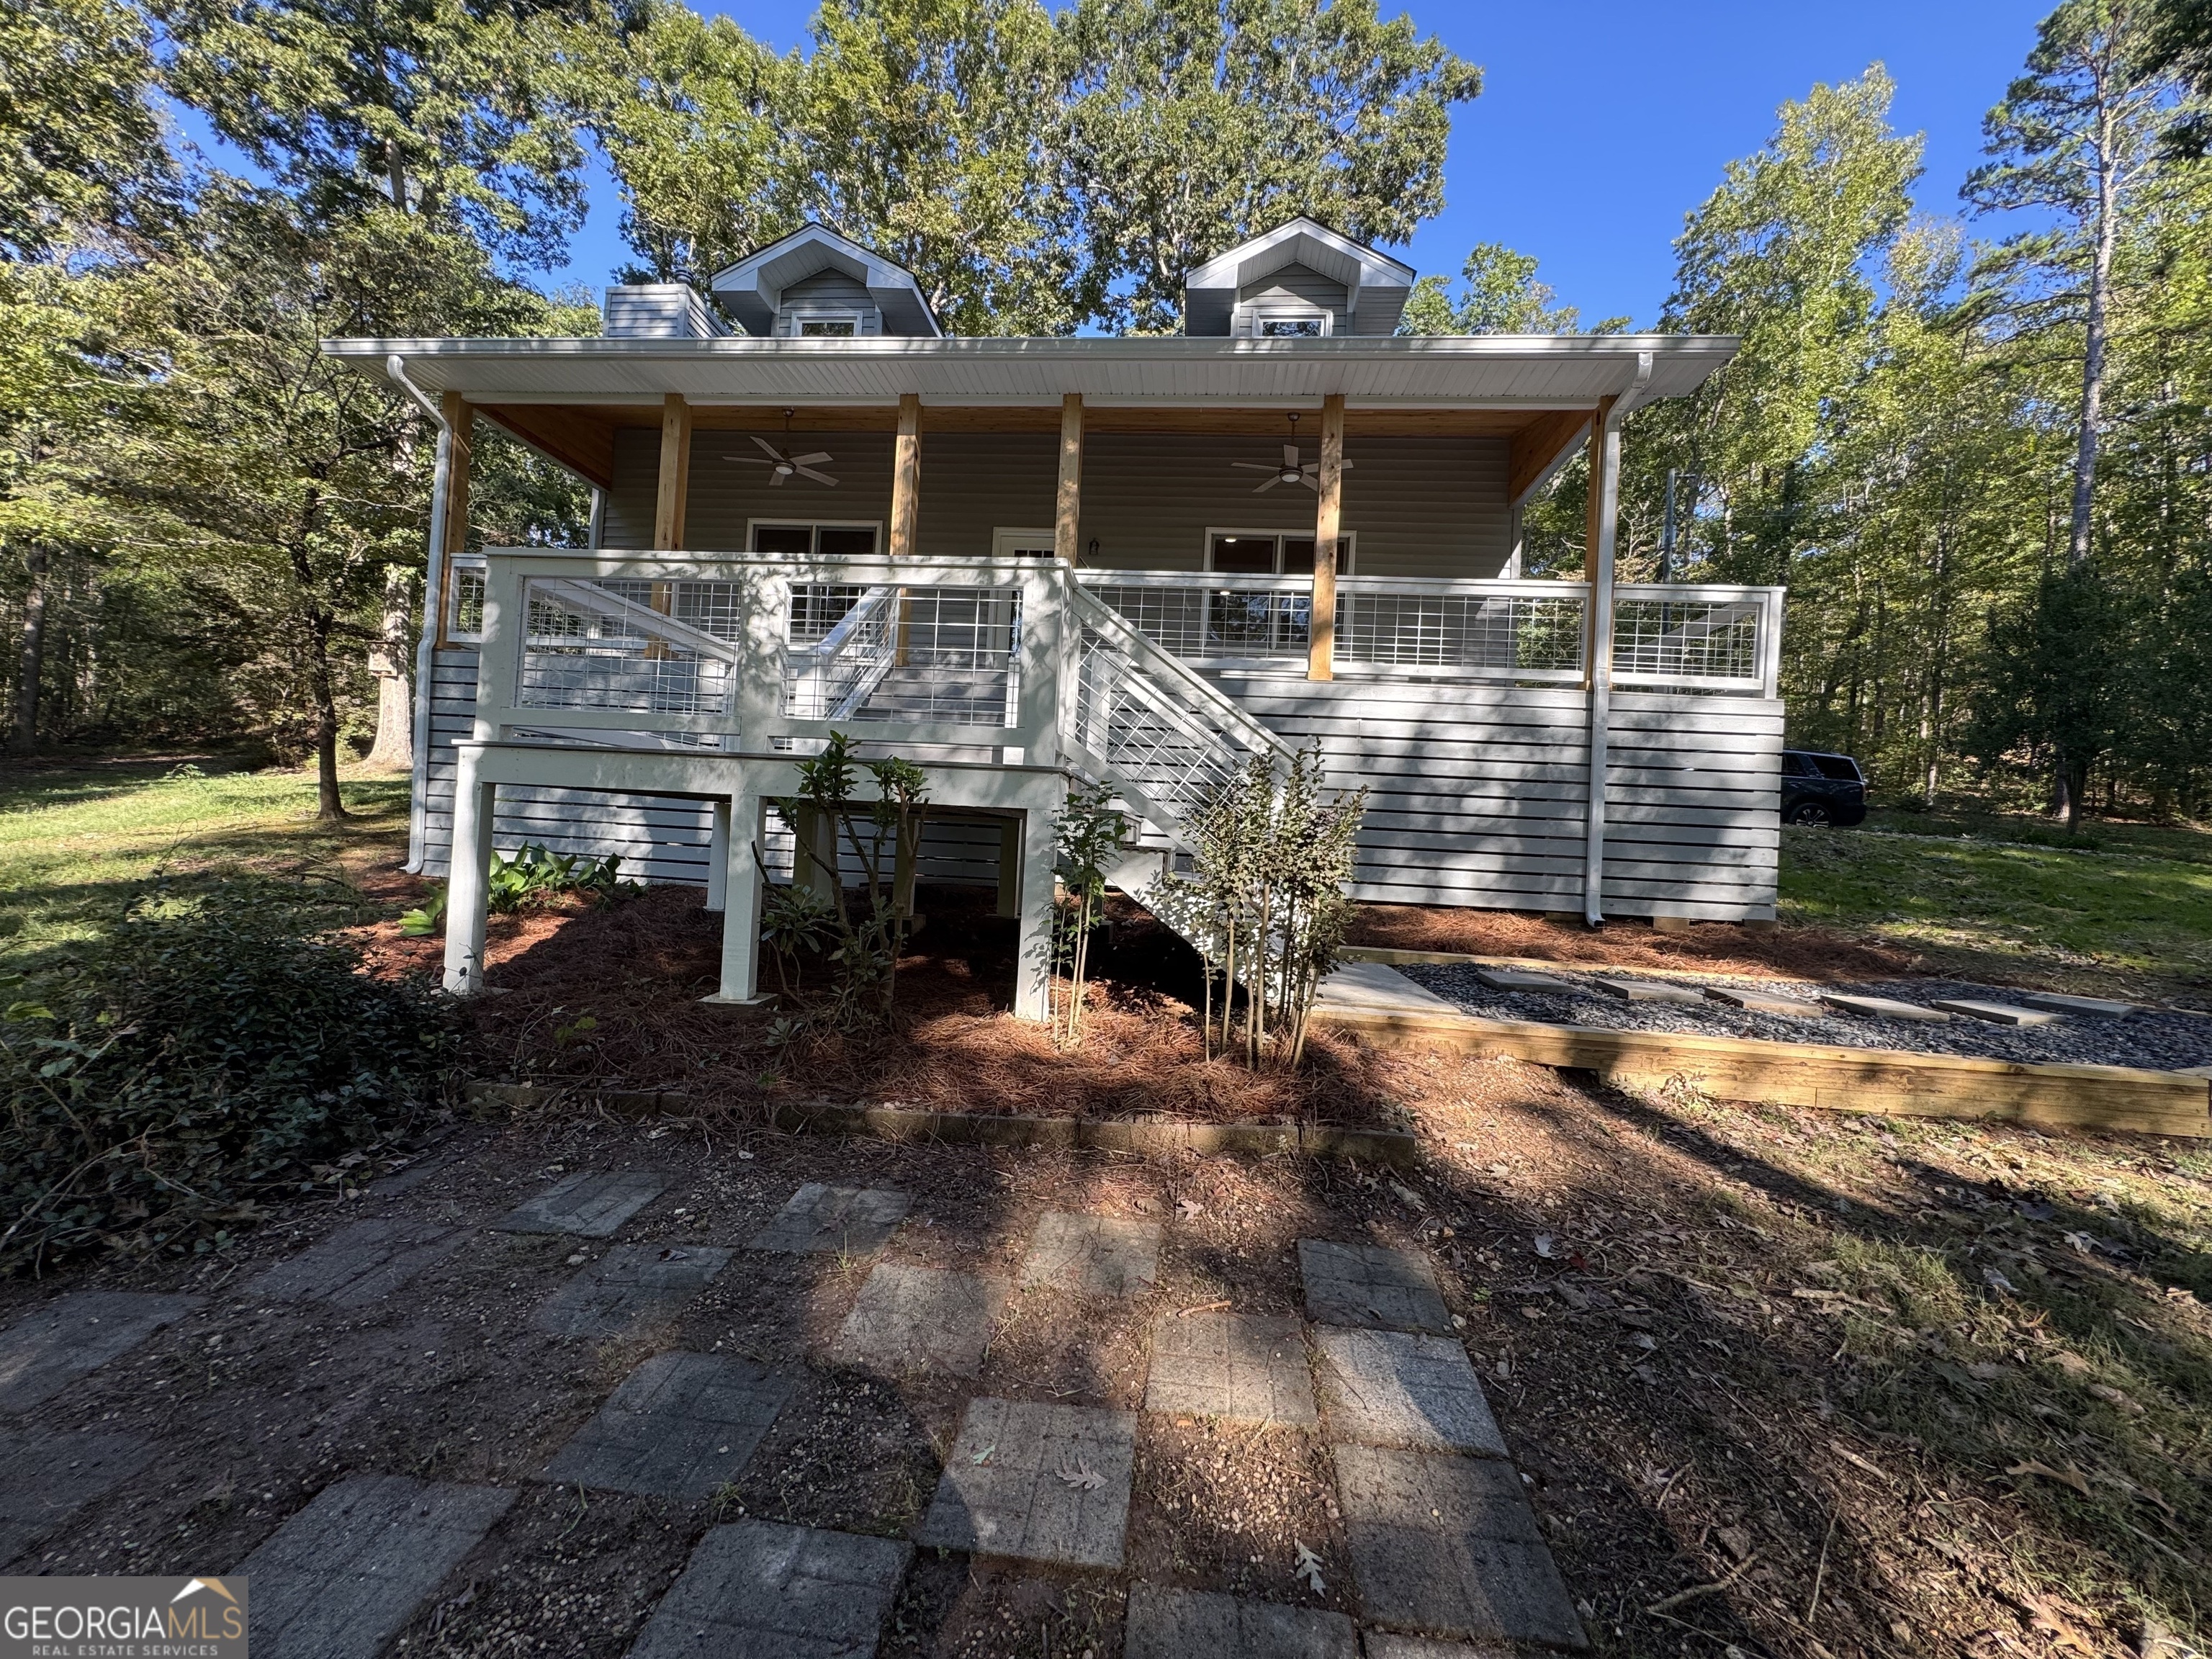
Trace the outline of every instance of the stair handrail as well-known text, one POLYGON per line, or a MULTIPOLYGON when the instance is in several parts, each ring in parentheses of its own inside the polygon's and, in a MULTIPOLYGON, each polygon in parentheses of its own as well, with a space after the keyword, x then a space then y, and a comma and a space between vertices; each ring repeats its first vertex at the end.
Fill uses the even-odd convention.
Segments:
POLYGON ((1083 698, 1079 687, 1086 669, 1080 641, 1083 629, 1091 632, 1133 671, 1116 680, 1115 693, 1141 702, 1181 732, 1213 745, 1216 769, 1225 775, 1245 763, 1252 755, 1266 755, 1274 767, 1286 767, 1294 753, 1290 745, 1201 677, 1190 671, 1103 602, 1070 584, 1070 618, 1078 630, 1078 693, 1064 711, 1064 749, 1082 771, 1112 783, 1146 822, 1188 850, 1187 817, 1196 801, 1180 804, 1160 798, 1112 757, 1092 749, 1081 728, 1083 698))
MULTIPOLYGON (((878 620, 878 613, 896 605, 898 588, 890 585, 872 586, 822 638, 808 647, 787 649, 794 693, 803 677, 813 677, 818 684, 831 684, 836 670, 865 629, 878 620)), ((894 665, 895 653, 886 651, 861 673, 819 718, 842 720, 850 719, 876 690, 894 665)))

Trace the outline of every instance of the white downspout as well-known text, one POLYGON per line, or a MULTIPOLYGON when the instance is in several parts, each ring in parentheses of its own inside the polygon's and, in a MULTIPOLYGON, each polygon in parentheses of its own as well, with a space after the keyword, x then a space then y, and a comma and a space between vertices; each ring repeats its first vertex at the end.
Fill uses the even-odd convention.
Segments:
POLYGON ((1595 928, 1602 923, 1602 884, 1607 819, 1606 790, 1613 641, 1613 592, 1619 490, 1620 425, 1652 377, 1653 354, 1642 352, 1630 387, 1613 401, 1601 427, 1593 428, 1590 441, 1590 483, 1598 494, 1595 544, 1588 550, 1586 565, 1589 577, 1589 708, 1584 907, 1585 924, 1595 928))
POLYGON ((445 554, 453 433, 438 404, 409 379, 402 356, 392 353, 385 363, 387 377, 413 398, 434 423, 437 430, 422 635, 417 645, 414 687, 409 851, 404 871, 419 874, 427 859, 427 792, 431 731, 431 698, 435 648, 445 598, 445 554))

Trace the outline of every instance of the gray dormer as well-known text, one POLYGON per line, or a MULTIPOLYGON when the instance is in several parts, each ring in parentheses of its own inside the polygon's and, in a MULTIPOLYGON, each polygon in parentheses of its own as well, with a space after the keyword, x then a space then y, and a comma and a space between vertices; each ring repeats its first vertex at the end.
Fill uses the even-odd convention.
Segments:
POLYGON ((709 285, 717 300, 750 335, 781 337, 937 337, 942 333, 913 276, 872 251, 820 225, 811 224, 716 274, 709 285))
POLYGON ((1386 336, 1394 332, 1415 276, 1412 267, 1348 239, 1311 219, 1301 217, 1227 252, 1191 272, 1185 284, 1184 331, 1187 335, 1297 338, 1344 335, 1386 336))
POLYGON ((707 338, 728 335, 729 330, 703 299, 686 283, 648 283, 611 287, 606 292, 603 313, 603 331, 606 337, 642 338, 707 338))

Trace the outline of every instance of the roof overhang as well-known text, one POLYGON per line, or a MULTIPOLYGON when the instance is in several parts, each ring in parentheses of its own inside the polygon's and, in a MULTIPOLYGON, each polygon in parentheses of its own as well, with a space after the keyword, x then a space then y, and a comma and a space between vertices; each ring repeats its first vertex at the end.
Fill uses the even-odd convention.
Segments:
POLYGON ((1349 407, 1588 409, 1603 397, 1632 397, 1632 407, 1689 392, 1733 356, 1739 343, 1730 337, 1668 335, 1489 336, 1265 340, 1173 337, 1070 338, 510 338, 335 339, 324 342, 326 353, 381 378, 387 356, 402 358, 409 378, 427 392, 457 392, 474 404, 653 404, 675 393, 696 404, 881 405, 912 392, 926 404, 1053 405, 1072 392, 1095 404, 1167 407, 1210 404, 1310 408, 1327 394, 1343 395, 1349 407), (1639 365, 1649 360, 1649 378, 1638 388, 1639 365))
POLYGON ((1620 412, 1692 392, 1734 356, 1739 343, 1729 336, 1336 337, 1285 340, 1171 337, 1066 338, 662 338, 332 339, 325 353, 380 378, 393 356, 422 392, 457 394, 493 422, 599 488, 611 487, 615 428, 658 423, 667 397, 684 398, 703 428, 770 420, 787 408, 810 429, 890 427, 905 393, 969 431, 1058 430, 1062 398, 1079 394, 1099 430, 1267 430, 1282 412, 1315 410, 1329 394, 1345 397, 1350 426, 1363 432, 1483 435, 1509 439, 1511 501, 1524 501, 1581 446, 1600 400, 1613 398, 1620 412))

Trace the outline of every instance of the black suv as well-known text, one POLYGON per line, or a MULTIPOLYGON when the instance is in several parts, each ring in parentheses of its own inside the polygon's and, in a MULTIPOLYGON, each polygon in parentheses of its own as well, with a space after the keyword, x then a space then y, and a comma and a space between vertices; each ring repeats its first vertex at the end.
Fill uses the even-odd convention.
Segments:
POLYGON ((1844 755, 1809 751, 1784 750, 1782 756, 1781 817, 1785 823, 1847 827, 1861 823, 1866 817, 1866 787, 1863 774, 1855 759, 1844 755))

